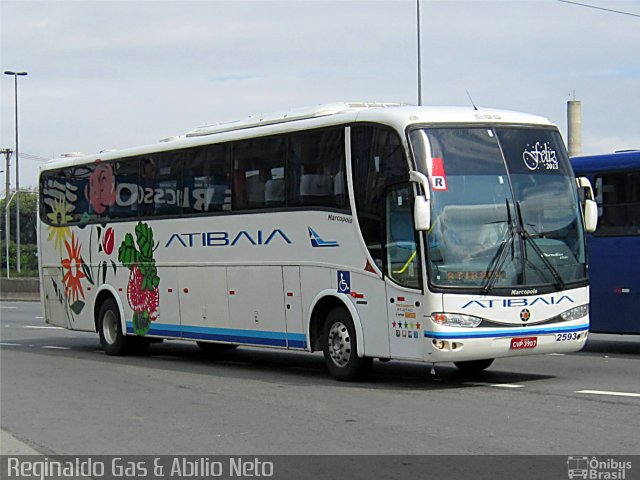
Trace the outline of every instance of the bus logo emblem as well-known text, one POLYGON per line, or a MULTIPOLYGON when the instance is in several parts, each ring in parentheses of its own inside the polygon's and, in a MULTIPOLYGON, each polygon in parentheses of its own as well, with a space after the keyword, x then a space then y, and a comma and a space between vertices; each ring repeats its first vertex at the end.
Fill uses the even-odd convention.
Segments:
POLYGON ((530 319, 531 315, 530 311, 527 309, 523 309, 520 313, 520 317, 521 321, 526 322, 530 319))
POLYGON ((311 227, 308 227, 308 230, 312 247, 316 248, 327 247, 339 247, 338 241, 332 240, 326 240, 322 239, 318 233, 314 231, 311 227))

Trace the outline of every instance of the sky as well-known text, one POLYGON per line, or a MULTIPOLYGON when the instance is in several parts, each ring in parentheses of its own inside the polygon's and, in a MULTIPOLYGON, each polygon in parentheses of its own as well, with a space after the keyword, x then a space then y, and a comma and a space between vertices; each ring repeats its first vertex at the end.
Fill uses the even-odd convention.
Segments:
MULTIPOLYGON (((417 65, 416 0, 162 1, 56 1, 0 0, 0 69, 29 72, 18 80, 20 187, 35 186, 41 162, 67 152, 91 153, 153 143, 163 138, 184 133, 204 124, 235 120, 251 115, 339 101, 375 101, 417 103, 417 65)), ((423 105, 470 105, 467 90, 478 106, 516 110, 542 115, 558 125, 566 140, 566 102, 574 96, 582 102, 583 154, 593 154, 640 147, 640 0, 617 1, 585 0, 581 3, 636 14, 624 15, 553 0, 453 1, 420 0, 422 49, 423 105)), ((3 74, 0 80, 0 149, 15 148, 14 78, 3 74)), ((0 173, 0 191, 4 191, 5 173, 0 173)), ((14 170, 10 181, 15 188, 14 170)))

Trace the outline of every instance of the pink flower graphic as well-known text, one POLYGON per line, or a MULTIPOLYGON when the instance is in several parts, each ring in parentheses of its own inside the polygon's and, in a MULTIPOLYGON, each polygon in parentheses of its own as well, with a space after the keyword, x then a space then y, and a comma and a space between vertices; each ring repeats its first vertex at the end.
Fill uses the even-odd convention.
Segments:
POLYGON ((115 188, 115 184, 112 167, 110 163, 103 163, 99 160, 96 160, 96 165, 89 179, 89 183, 85 191, 85 195, 90 202, 94 210, 98 214, 102 214, 106 209, 106 207, 113 205, 116 199, 115 188))

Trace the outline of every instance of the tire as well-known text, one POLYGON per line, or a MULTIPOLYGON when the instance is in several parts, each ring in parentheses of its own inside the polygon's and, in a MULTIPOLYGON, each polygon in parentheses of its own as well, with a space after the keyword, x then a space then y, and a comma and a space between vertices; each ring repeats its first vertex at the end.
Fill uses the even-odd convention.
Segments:
POLYGON ((332 376, 339 381, 352 381, 364 378, 371 368, 373 358, 367 357, 357 357, 357 339, 353 322, 348 312, 343 308, 335 308, 328 312, 323 329, 322 344, 325 362, 327 368, 332 376))
POLYGON ((235 349, 239 346, 238 345, 217 343, 205 342, 198 341, 197 344, 200 349, 204 352, 208 354, 215 355, 228 351, 235 349))
POLYGON ((132 343, 128 337, 122 332, 120 315, 115 301, 112 297, 103 302, 99 309, 98 318, 98 331, 101 345, 107 355, 119 356, 129 353, 132 343))
POLYGON ((485 359, 482 360, 454 362, 455 366, 462 372, 468 374, 481 372, 491 366, 495 359, 485 359))

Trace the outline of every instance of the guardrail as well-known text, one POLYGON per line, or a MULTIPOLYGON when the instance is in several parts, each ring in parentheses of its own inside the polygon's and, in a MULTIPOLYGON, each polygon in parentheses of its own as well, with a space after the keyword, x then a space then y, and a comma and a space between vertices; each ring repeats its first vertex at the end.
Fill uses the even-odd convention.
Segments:
POLYGON ((16 278, 14 279, 0 278, 0 301, 8 301, 12 300, 17 301, 40 301, 40 287, 38 278, 16 278))

